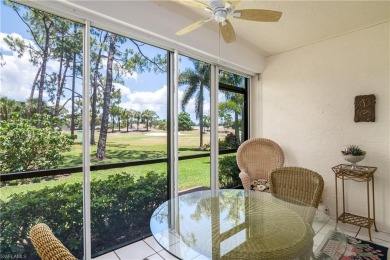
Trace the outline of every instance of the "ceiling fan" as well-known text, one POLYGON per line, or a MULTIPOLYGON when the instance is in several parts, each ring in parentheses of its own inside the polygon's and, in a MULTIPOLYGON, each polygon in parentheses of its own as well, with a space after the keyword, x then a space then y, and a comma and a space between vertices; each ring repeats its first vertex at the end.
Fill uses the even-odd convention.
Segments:
POLYGON ((218 22, 221 34, 225 42, 228 43, 234 42, 236 38, 234 30, 228 18, 231 17, 239 19, 246 20, 262 22, 278 22, 283 12, 274 11, 270 10, 254 9, 248 9, 236 10, 236 6, 241 0, 215 0, 211 1, 189 0, 172 0, 192 7, 202 8, 207 11, 208 11, 210 16, 207 18, 202 19, 176 32, 176 35, 183 35, 188 33, 200 27, 206 23, 214 19, 218 22), (206 4, 207 1, 210 4, 206 4))

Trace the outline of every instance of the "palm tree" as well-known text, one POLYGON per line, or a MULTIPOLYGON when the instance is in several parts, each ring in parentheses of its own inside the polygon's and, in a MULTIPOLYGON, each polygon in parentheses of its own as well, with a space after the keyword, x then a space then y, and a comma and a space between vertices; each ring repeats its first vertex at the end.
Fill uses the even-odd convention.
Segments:
POLYGON ((137 111, 136 111, 132 109, 129 110, 130 123, 130 127, 131 129, 133 128, 133 124, 135 116, 137 111))
MULTIPOLYGON (((219 109, 228 112, 234 112, 234 116, 235 132, 236 138, 239 139, 239 128, 240 130, 239 121, 239 115, 243 116, 244 112, 244 96, 241 94, 228 91, 223 91, 227 100, 227 101, 219 104, 219 109)), ((238 87, 242 87, 245 83, 245 77, 224 71, 221 71, 221 74, 219 78, 219 82, 238 87)), ((245 141, 244 140, 244 135, 241 136, 241 142, 245 141)), ((243 125, 240 126, 243 128, 243 125)))
POLYGON ((220 117, 224 117, 226 113, 233 112, 234 114, 234 124, 235 134, 236 138, 240 140, 243 142, 243 138, 244 136, 242 135, 241 139, 240 139, 239 132, 240 128, 239 123, 239 115, 243 115, 244 111, 244 97, 242 94, 226 92, 225 95, 226 96, 228 100, 224 102, 219 103, 219 105, 220 117))
POLYGON ((203 148, 203 112, 204 94, 204 90, 205 86, 210 91, 210 65, 206 63, 196 60, 190 59, 194 66, 194 69, 187 68, 179 74, 179 86, 187 85, 188 86, 184 93, 181 105, 183 111, 185 111, 185 107, 191 99, 195 96, 196 101, 195 106, 195 113, 196 117, 199 121, 200 139, 200 144, 199 148, 203 148))
POLYGON ((136 121, 137 127, 137 131, 139 131, 139 125, 142 118, 142 113, 139 111, 134 111, 134 112, 133 116, 136 121))
POLYGON ((129 130, 130 113, 130 111, 126 109, 123 109, 121 115, 122 120, 126 122, 126 132, 130 131, 129 130))
POLYGON ((149 125, 151 128, 151 123, 153 118, 157 115, 156 112, 150 110, 146 110, 142 112, 142 117, 144 121, 145 123, 146 121, 146 131, 149 131, 149 125))

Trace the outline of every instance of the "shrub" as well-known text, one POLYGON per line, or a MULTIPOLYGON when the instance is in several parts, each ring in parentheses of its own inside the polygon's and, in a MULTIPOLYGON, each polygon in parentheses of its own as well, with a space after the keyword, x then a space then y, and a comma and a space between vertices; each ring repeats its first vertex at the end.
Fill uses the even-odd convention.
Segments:
POLYGON ((222 141, 221 139, 219 142, 219 149, 233 149, 238 148, 239 144, 239 142, 237 138, 234 133, 230 133, 226 135, 224 140, 222 141))
POLYGON ((192 130, 192 125, 194 124, 191 120, 190 114, 189 114, 185 112, 180 112, 178 116, 178 130, 181 131, 188 131, 192 130))
MULTIPOLYGON (((0 226, 1 233, 0 242, 0 250, 3 255, 21 255, 28 259, 39 259, 29 238, 28 233, 31 227, 40 222, 46 223, 52 229, 55 234, 70 250, 76 257, 81 258, 83 254, 83 209, 82 183, 66 184, 31 192, 13 195, 7 202, 0 200, 0 209, 1 213, 0 226)), ((91 181, 91 207, 92 251, 94 255, 106 249, 127 241, 141 238, 149 233, 149 219, 155 208, 167 199, 166 178, 164 174, 158 174, 150 171, 145 177, 141 177, 136 181, 133 175, 124 173, 111 176, 106 180, 91 181)))
POLYGON ((231 156, 226 156, 222 158, 220 158, 219 163, 219 187, 222 188, 230 188, 235 187, 242 184, 241 183, 239 176, 240 171, 237 165, 236 161, 236 157, 237 156, 233 155, 231 156))
POLYGON ((53 126, 57 125, 58 118, 47 115, 35 115, 32 120, 23 119, 16 113, 8 120, 0 121, 0 172, 3 173, 54 168, 61 164, 63 159, 60 152, 69 150, 74 141, 74 136, 63 133, 58 130, 54 130, 53 126))

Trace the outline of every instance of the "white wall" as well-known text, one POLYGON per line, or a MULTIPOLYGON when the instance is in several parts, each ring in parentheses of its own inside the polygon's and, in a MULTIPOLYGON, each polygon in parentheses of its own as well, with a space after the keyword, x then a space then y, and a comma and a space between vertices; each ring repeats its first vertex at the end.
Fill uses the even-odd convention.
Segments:
MULTIPOLYGON (((378 167, 375 176, 376 215, 378 228, 383 231, 390 231, 390 161, 389 93, 390 83, 389 22, 353 32, 294 50, 266 58, 266 66, 257 89, 253 91, 257 99, 253 137, 260 136, 272 139, 281 145, 285 153, 287 166, 301 166, 319 172, 325 180, 324 203, 329 206, 332 215, 335 216, 335 179, 331 167, 346 162, 342 159, 340 151, 348 144, 357 144, 367 151, 366 157, 360 164, 378 167), (376 122, 354 122, 354 99, 356 95, 376 94, 376 122)), ((352 213, 366 215, 366 187, 364 183, 346 182, 347 199, 347 210, 352 213)))

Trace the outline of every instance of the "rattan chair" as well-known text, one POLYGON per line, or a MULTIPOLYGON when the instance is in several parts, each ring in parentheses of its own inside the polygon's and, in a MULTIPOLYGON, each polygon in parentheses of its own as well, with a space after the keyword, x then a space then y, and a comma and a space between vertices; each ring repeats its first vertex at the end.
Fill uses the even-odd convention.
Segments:
POLYGON ((245 190, 249 190, 251 187, 251 180, 262 179, 268 180, 268 177, 271 171, 276 168, 282 167, 284 163, 284 154, 281 148, 278 144, 271 140, 263 138, 254 138, 246 141, 241 144, 237 151, 236 157, 238 166, 240 170, 239 176, 242 182, 243 186, 245 190))
POLYGON ((324 188, 324 181, 321 175, 311 170, 299 167, 284 167, 277 169, 273 170, 270 175, 270 189, 271 193, 297 200, 307 205, 310 205, 317 208, 321 200, 322 193, 324 188))
POLYGON ((70 252, 54 235, 50 229, 46 224, 40 223, 31 228, 30 233, 30 237, 33 244, 38 254, 42 260, 76 260, 77 258, 73 256, 70 252))

